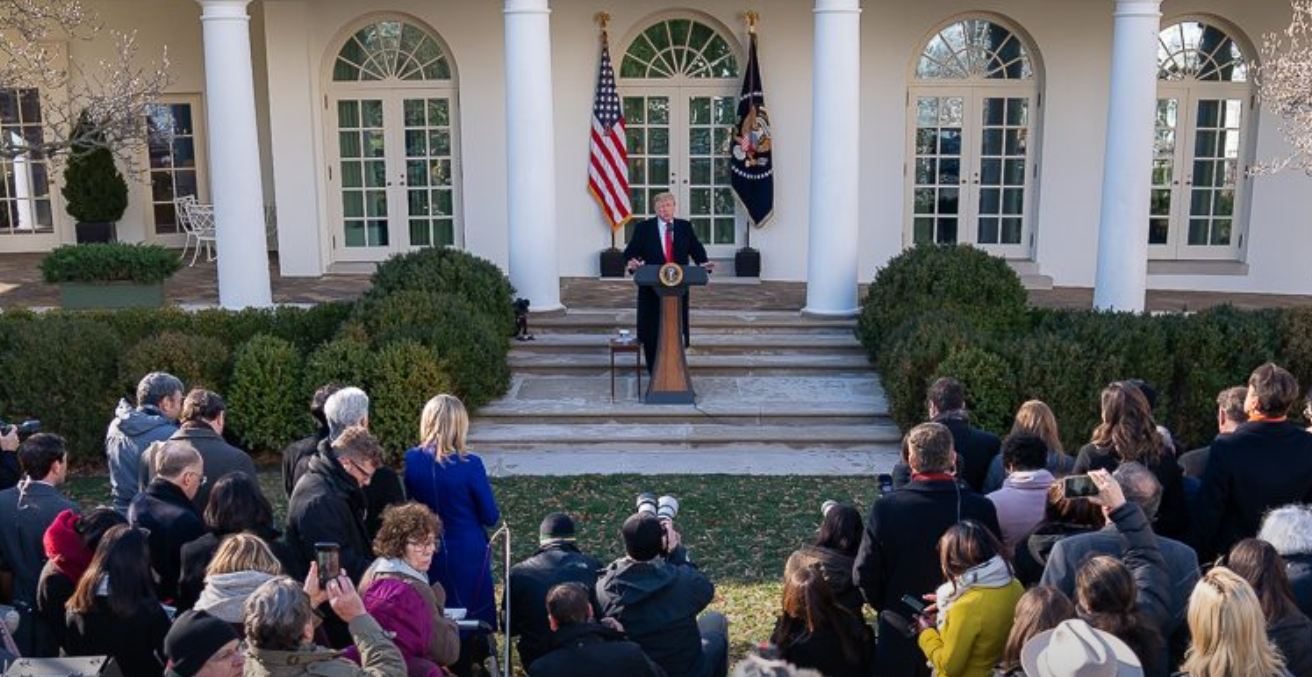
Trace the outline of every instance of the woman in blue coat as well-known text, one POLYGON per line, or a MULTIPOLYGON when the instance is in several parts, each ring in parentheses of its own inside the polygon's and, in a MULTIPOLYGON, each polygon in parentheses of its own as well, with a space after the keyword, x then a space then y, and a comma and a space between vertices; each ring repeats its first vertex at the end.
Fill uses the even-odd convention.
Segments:
POLYGON ((428 401, 421 414, 420 445, 405 454, 405 483, 407 495, 425 504, 439 516, 443 525, 442 540, 428 570, 429 582, 440 582, 448 593, 447 608, 467 608, 468 618, 485 621, 496 628, 496 610, 486 528, 493 527, 501 518, 483 462, 479 457, 466 451, 466 438, 469 424, 467 412, 461 401, 452 395, 440 394, 428 401))

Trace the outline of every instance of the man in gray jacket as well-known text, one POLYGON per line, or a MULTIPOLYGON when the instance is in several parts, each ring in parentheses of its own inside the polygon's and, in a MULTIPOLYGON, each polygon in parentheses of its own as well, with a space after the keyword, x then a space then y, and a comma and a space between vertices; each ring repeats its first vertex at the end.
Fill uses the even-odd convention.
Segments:
POLYGON ((177 420, 182 408, 184 386, 178 378, 163 372, 152 372, 141 379, 137 387, 137 405, 134 409, 125 399, 120 400, 114 418, 109 425, 105 442, 112 492, 112 507, 121 514, 126 515, 130 503, 139 490, 141 456, 151 443, 165 440, 178 430, 177 420))
POLYGON ((57 435, 41 433, 35 435, 23 442, 18 451, 19 459, 25 476, 17 486, 0 492, 0 568, 14 573, 14 603, 20 614, 20 623, 15 639, 22 656, 46 657, 57 655, 58 648, 51 643, 52 631, 46 629, 34 612, 37 587, 46 559, 43 543, 44 534, 57 515, 66 510, 77 510, 77 505, 58 491, 67 474, 67 458, 64 440, 57 435))

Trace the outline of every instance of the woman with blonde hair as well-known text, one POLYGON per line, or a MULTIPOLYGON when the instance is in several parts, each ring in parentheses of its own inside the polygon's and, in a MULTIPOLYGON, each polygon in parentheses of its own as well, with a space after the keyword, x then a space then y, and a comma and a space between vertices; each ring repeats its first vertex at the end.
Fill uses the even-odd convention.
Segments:
POLYGON ((1181 674, 1188 677, 1285 677, 1289 675, 1283 658, 1267 636, 1266 623, 1258 597, 1249 583, 1230 569, 1219 566, 1210 570, 1195 587, 1188 604, 1187 620, 1192 639, 1180 669, 1181 674))
MULTIPOLYGON (((1063 451, 1057 421, 1050 407, 1040 400, 1032 399, 1022 404, 1015 415, 1014 422, 1008 437, 1023 434, 1035 435, 1044 441, 1047 448, 1046 468, 1055 478, 1059 479, 1070 474, 1076 459, 1063 451)), ((991 462, 983 488, 985 494, 995 491, 1002 487, 1006 474, 1000 453, 991 462)))
MULTIPOLYGON (((496 611, 486 529, 495 526, 500 519, 500 514, 482 459, 467 450, 468 415, 462 402, 452 395, 439 394, 428 401, 422 411, 420 423, 420 445, 406 452, 404 481, 407 495, 432 510, 444 526, 427 572, 429 581, 441 584, 448 596, 447 603, 450 607, 467 609, 467 619, 483 621, 496 628, 496 611)), ((486 651, 486 645, 474 642, 475 636, 466 636, 454 671, 461 675, 468 661, 479 661, 486 651)))
POLYGON ((1153 529, 1157 534, 1175 538, 1182 535, 1185 528, 1185 509, 1182 471, 1154 421, 1148 400, 1140 388, 1128 381, 1117 381, 1108 385, 1101 393, 1101 423, 1094 429, 1090 443, 1081 448, 1072 472, 1080 475, 1096 468, 1113 472, 1121 463, 1139 462, 1152 471, 1162 488, 1161 503, 1153 529))
POLYGON ((244 605, 247 599, 259 586, 283 573, 281 564, 267 544, 258 536, 248 533, 237 533, 224 538, 205 571, 205 585, 194 607, 234 626, 240 636, 244 633, 244 605))

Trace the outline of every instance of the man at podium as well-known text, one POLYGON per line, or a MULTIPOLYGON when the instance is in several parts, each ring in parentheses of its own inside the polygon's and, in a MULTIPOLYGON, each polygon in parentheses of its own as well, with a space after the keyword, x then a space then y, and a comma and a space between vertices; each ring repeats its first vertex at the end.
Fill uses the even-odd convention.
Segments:
MULTIPOLYGON (((690 260, 712 272, 715 265, 708 258, 704 247, 697 237, 689 221, 675 218, 676 204, 673 193, 665 192, 655 196, 653 200, 656 216, 637 223, 624 253, 627 262, 626 271, 631 274, 640 265, 672 263, 687 266, 690 260)), ((654 368, 660 324, 660 304, 658 295, 652 288, 639 286, 637 301, 637 335, 643 346, 648 372, 654 368)), ((684 345, 689 345, 689 295, 683 295, 682 302, 684 345)))

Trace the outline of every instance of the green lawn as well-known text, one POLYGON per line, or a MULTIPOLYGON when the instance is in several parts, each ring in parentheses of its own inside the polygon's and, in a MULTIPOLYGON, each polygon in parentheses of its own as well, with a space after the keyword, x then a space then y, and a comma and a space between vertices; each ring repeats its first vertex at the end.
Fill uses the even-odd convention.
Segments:
MULTIPOLYGON (((779 603, 783 565, 790 552, 813 537, 821 516, 820 504, 828 498, 855 505, 865 515, 877 491, 872 477, 636 476, 638 475, 566 477, 512 477, 493 480, 493 489, 512 534, 514 560, 526 558, 536 546, 537 528, 544 514, 558 510, 570 513, 577 523, 581 548, 604 562, 623 554, 618 530, 623 520, 634 511, 634 496, 643 491, 672 494, 680 500, 682 510, 675 522, 692 557, 717 586, 717 597, 712 606, 730 618, 731 652, 736 659, 770 634, 779 603)), ((87 506, 108 501, 108 480, 102 476, 83 476, 69 480, 69 493, 87 506)), ((286 504, 277 470, 261 473, 261 482, 281 516, 286 504)))

